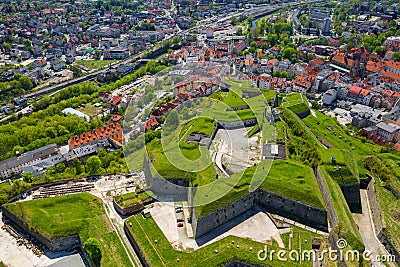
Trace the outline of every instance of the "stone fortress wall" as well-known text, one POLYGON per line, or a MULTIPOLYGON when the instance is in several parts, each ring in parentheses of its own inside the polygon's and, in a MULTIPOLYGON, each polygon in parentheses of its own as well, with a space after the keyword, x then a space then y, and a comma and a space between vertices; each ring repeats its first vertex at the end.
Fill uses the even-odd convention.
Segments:
POLYGON ((232 202, 227 205, 208 214, 203 217, 197 218, 193 207, 191 211, 192 217, 192 226, 194 230, 195 237, 199 237, 252 208, 253 208, 254 204, 260 204, 268 212, 276 214, 306 225, 322 231, 328 232, 328 225, 327 212, 325 211, 300 202, 283 197, 261 189, 258 189, 232 202))
POLYGON ((81 248, 82 244, 80 237, 77 235, 68 236, 55 239, 51 240, 40 233, 31 229, 22 221, 4 207, 2 207, 3 220, 20 230, 24 233, 29 235, 33 237, 50 250, 54 252, 57 252, 69 250, 76 248, 81 248))
POLYGON ((360 196, 360 185, 358 182, 357 184, 341 185, 340 187, 342 192, 349 207, 351 212, 354 213, 362 213, 361 199, 360 196))
POLYGON ((400 266, 400 254, 394 246, 386 235, 384 231, 384 225, 382 224, 382 220, 378 202, 376 197, 375 186, 375 181, 372 176, 367 174, 367 179, 361 179, 360 182, 361 189, 366 189, 367 193, 371 212, 371 216, 373 221, 375 233, 380 242, 384 245, 386 249, 390 254, 395 256, 395 261, 398 266, 400 266))

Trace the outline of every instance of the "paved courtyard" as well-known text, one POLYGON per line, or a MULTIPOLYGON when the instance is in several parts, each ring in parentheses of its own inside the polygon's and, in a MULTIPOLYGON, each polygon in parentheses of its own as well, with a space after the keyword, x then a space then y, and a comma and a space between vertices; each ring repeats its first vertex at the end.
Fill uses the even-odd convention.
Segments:
POLYGON ((219 129, 217 132, 210 148, 211 157, 215 162, 218 167, 222 170, 225 175, 239 172, 252 165, 259 162, 261 153, 261 148, 258 139, 258 133, 249 139, 246 135, 251 128, 240 128, 238 129, 229 130, 223 129, 219 129))
MULTIPOLYGON (((240 215, 210 232, 196 239, 189 238, 185 229, 192 226, 185 220, 184 227, 177 227, 176 217, 183 215, 175 213, 175 205, 181 205, 181 203, 168 202, 155 202, 150 209, 151 215, 170 243, 176 250, 185 250, 192 249, 196 250, 231 235, 249 239, 263 243, 271 243, 274 239, 281 248, 285 246, 280 236, 281 231, 278 229, 268 215, 264 212, 258 206, 240 215)), ((186 213, 183 217, 187 218, 186 213)))

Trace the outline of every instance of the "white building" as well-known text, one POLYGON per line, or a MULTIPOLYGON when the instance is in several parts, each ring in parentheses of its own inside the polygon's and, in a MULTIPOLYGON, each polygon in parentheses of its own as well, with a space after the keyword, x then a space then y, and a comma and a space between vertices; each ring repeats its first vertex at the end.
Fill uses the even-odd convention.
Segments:
POLYGON ((326 91, 323 95, 322 100, 324 105, 330 105, 336 100, 337 92, 337 91, 333 89, 330 89, 326 91))
POLYGON ((383 121, 376 125, 378 129, 377 134, 382 137, 391 142, 395 143, 399 142, 400 136, 400 126, 397 125, 389 122, 383 121))

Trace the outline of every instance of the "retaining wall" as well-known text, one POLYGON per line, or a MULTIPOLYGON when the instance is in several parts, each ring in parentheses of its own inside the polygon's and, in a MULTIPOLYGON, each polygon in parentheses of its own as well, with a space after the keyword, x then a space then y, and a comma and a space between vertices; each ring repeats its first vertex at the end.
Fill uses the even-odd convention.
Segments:
POLYGON ((15 225, 25 233, 33 237, 45 246, 50 250, 54 252, 57 252, 79 248, 81 247, 82 243, 79 235, 75 235, 51 240, 33 229, 29 229, 27 225, 8 210, 4 207, 2 208, 3 214, 3 220, 8 221, 11 225, 15 225))
POLYGON ((251 118, 253 119, 241 120, 229 122, 227 121, 218 121, 219 128, 232 129, 242 128, 245 127, 249 127, 253 126, 257 124, 257 119, 255 118, 251 118))
POLYGON ((376 197, 375 186, 375 182, 372 176, 367 176, 367 179, 362 179, 362 184, 363 186, 367 185, 366 189, 369 201, 370 211, 371 209, 371 215, 374 225, 375 233, 379 240, 385 247, 390 254, 395 256, 396 265, 400 266, 400 254, 394 246, 386 235, 384 229, 381 218, 381 215, 378 202, 376 197))
POLYGON ((192 210, 192 226, 194 230, 196 238, 201 236, 241 214, 254 207, 255 202, 261 204, 267 212, 277 214, 322 231, 328 232, 328 225, 327 212, 309 205, 277 195, 267 191, 259 189, 242 197, 217 210, 199 218, 198 219, 192 210))
POLYGON ((359 183, 357 184, 341 185, 340 187, 343 194, 349 207, 351 212, 354 213, 362 213, 361 199, 360 196, 360 185, 359 183))
POLYGON ((310 110, 308 108, 307 110, 299 113, 296 113, 297 116, 301 119, 305 118, 306 117, 310 114, 310 110))
POLYGON ((330 194, 328 190, 325 182, 321 174, 319 167, 316 167, 314 173, 321 193, 324 201, 331 227, 335 227, 339 222, 338 216, 334 207, 330 194))
POLYGON ((113 205, 115 209, 118 213, 122 215, 126 215, 138 212, 144 209, 144 205, 142 204, 138 204, 130 206, 126 208, 121 207, 114 199, 113 201, 113 205))
POLYGON ((138 245, 129 229, 129 227, 127 223, 127 221, 125 221, 124 224, 124 231, 127 237, 135 252, 138 257, 141 264, 145 267, 150 267, 146 260, 142 254, 138 245))

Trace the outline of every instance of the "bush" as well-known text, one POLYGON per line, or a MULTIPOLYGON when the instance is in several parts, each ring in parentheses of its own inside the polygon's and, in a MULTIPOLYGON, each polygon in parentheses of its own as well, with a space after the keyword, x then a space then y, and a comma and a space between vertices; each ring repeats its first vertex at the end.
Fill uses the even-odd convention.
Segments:
POLYGON ((91 259, 95 261, 99 261, 100 260, 102 255, 101 248, 101 244, 97 239, 93 238, 88 238, 85 242, 83 246, 89 257, 91 259))

